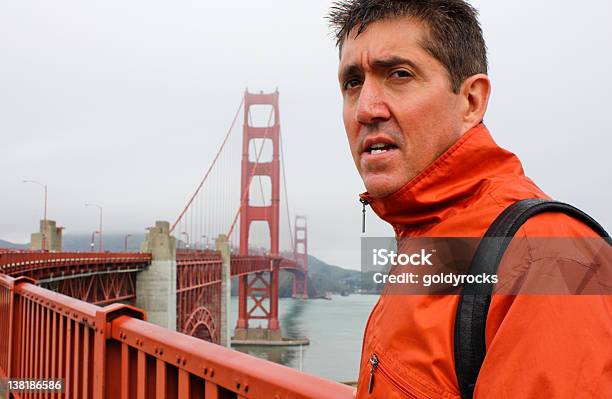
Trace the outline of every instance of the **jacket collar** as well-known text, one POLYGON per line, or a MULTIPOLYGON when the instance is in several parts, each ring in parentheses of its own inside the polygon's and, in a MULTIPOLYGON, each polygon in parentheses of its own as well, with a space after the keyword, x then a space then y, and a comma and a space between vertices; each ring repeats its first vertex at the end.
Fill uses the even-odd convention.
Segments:
POLYGON ((361 200, 366 200, 378 216, 392 225, 398 235, 410 234, 426 230, 433 225, 437 224, 469 204, 470 200, 481 190, 490 178, 503 174, 523 175, 523 170, 520 162, 514 154, 499 147, 494 141, 485 125, 481 123, 467 132, 452 146, 425 169, 398 191, 384 198, 373 198, 367 192, 360 195, 361 200))

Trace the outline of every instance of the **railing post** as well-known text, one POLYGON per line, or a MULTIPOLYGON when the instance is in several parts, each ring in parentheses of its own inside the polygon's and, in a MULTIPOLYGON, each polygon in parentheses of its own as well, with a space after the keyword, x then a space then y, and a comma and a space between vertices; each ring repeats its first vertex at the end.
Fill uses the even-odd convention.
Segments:
POLYGON ((226 234, 220 234, 216 242, 216 248, 220 253, 222 262, 221 273, 221 304, 220 327, 220 345, 227 347, 231 347, 231 339, 229 321, 229 312, 231 289, 231 256, 230 249, 226 234))
POLYGON ((4 317, 8 317, 8 326, 0 326, 0 378, 4 377, 8 378, 12 377, 12 355, 15 349, 13 344, 14 330, 16 324, 14 320, 14 284, 14 279, 7 276, 0 276, 2 278, 0 288, 0 308, 2 308, 5 304, 9 314, 4 317), (4 347, 6 348, 6 352, 4 352, 4 347))
POLYGON ((146 320, 146 315, 144 311, 135 307, 128 305, 116 303, 102 308, 96 312, 94 347, 93 382, 93 389, 94 399, 113 399, 119 397, 120 392, 121 360, 121 355, 120 346, 116 345, 109 348, 108 342, 112 335, 112 320, 120 316, 126 315, 142 320, 146 320))
POLYGON ((22 320, 23 316, 20 310, 23 298, 15 292, 17 287, 22 284, 27 283, 36 284, 35 280, 29 277, 21 276, 14 279, 10 288, 9 309, 9 316, 8 357, 8 362, 7 377, 24 377, 18 375, 20 368, 21 338, 24 335, 22 330, 23 326, 22 320))

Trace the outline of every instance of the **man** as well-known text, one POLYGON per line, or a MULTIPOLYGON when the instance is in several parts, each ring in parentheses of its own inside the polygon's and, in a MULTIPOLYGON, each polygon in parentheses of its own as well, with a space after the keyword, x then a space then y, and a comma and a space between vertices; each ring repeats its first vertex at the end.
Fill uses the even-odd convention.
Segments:
MULTIPOLYGON (((340 54, 338 77, 343 98, 343 118, 352 156, 368 191, 359 197, 380 217, 392 225, 397 237, 482 237, 491 223, 509 205, 526 198, 548 198, 523 172, 521 164, 515 155, 497 146, 483 123, 491 88, 487 72, 486 48, 475 9, 463 0, 347 0, 335 4, 328 16, 337 37, 340 54)), ((486 356, 479 374, 474 394, 475 398, 547 398, 612 397, 612 301, 610 296, 493 296, 486 324, 486 356)), ((365 331, 357 393, 357 398, 458 398, 459 392, 453 356, 453 326, 459 296, 413 296, 383 295, 373 310, 365 331)), ((587 237, 597 235, 584 224, 561 213, 545 213, 529 219, 517 233, 522 237, 587 237)))

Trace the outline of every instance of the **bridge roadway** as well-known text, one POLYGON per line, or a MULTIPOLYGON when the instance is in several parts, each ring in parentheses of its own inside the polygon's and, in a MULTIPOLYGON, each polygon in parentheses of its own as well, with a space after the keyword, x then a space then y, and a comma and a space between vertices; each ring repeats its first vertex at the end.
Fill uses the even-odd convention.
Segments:
MULTIPOLYGON (((151 255, 147 253, 112 253, 66 252, 56 253, 33 251, 14 251, 0 248, 0 272, 9 276, 20 276, 25 275, 34 279, 39 285, 49 287, 58 292, 98 305, 131 300, 135 299, 135 275, 151 263, 151 255)), ((178 251, 177 256, 178 279, 177 293, 185 292, 207 286, 221 283, 221 259, 218 252, 186 251, 178 251)), ((271 270, 271 262, 278 261, 281 269, 300 270, 295 260, 284 258, 274 258, 263 256, 243 256, 231 255, 231 276, 236 277, 271 270)))
MULTIPOLYGON (((46 283, 77 278, 82 276, 105 275, 111 273, 135 273, 144 269, 151 261, 151 254, 123 252, 119 253, 67 252, 60 252, 56 253, 48 252, 0 249, 0 272, 10 276, 17 275, 27 275, 41 283, 46 283)), ((189 269, 191 273, 185 276, 183 288, 191 287, 197 284, 213 284, 222 282, 220 273, 215 273, 215 265, 221 266, 221 259, 219 253, 215 251, 177 251, 177 266, 189 269), (196 283, 192 279, 201 277, 199 268, 205 269, 208 274, 204 282, 196 283)), ((231 276, 235 277, 271 270, 271 261, 279 261, 281 269, 299 270, 299 266, 294 260, 286 258, 276 258, 264 256, 246 256, 232 255, 231 262, 231 276)))
MULTIPOLYGON (((341 384, 316 377, 148 323, 144 312, 130 305, 115 303, 103 307, 97 306, 119 301, 132 301, 135 297, 135 274, 144 269, 151 260, 150 254, 128 253, 46 253, 30 251, 0 250, 0 369, 0 377, 23 378, 65 378, 65 398, 352 398, 352 389, 341 384), (57 293, 42 286, 53 288, 57 293)), ((178 309, 190 293, 221 284, 221 260, 217 252, 177 252, 177 283, 178 309)), ((293 260, 256 256, 232 256, 231 275, 236 276, 271 270, 271 262, 280 262, 280 268, 292 269, 297 267, 293 260)), ((187 325, 194 325, 193 317, 178 314, 178 318, 187 318, 187 325)), ((38 396, 14 394, 15 398, 38 396)))
MULTIPOLYGON (((143 253, 44 252, 34 251, 20 251, 0 249, 0 272, 10 276, 27 276, 33 278, 40 286, 95 305, 106 305, 112 303, 121 302, 134 305, 136 298, 136 275, 151 263, 151 254, 143 253)), ((220 330, 219 321, 221 317, 220 299, 222 261, 218 251, 192 251, 178 250, 176 254, 177 272, 176 300, 177 331, 216 343, 220 343, 220 330)), ((233 278, 265 272, 270 272, 276 263, 281 268, 299 274, 302 270, 295 260, 283 257, 251 256, 231 255, 230 274, 233 278)), ((265 315, 260 318, 266 318, 270 314, 261 306, 261 298, 257 304, 265 315)))

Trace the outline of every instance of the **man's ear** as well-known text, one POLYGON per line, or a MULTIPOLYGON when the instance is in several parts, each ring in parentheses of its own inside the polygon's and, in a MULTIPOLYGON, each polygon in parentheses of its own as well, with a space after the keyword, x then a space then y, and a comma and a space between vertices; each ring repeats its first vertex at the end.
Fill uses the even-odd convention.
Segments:
POLYGON ((477 125, 482 121, 486 112, 490 95, 491 88, 491 84, 487 75, 483 74, 476 74, 466 79, 462 84, 460 90, 460 95, 465 104, 463 118, 463 131, 465 132, 477 125))

